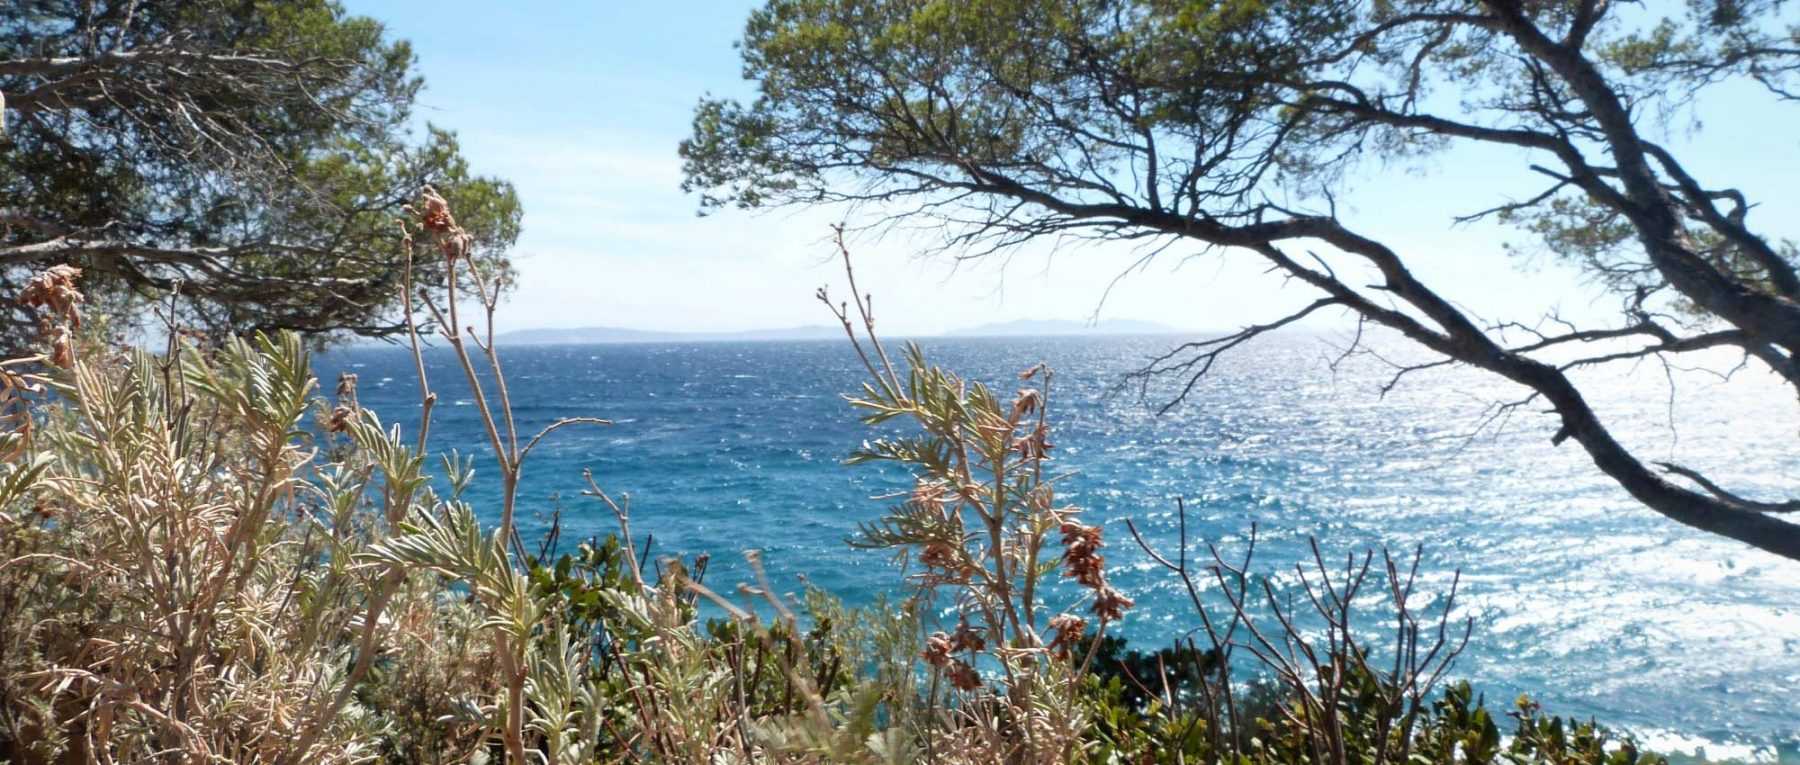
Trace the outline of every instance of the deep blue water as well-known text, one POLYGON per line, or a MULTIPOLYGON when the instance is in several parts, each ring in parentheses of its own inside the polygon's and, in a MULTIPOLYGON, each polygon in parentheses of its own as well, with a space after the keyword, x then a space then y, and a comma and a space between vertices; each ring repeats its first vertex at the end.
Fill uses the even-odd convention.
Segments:
MULTIPOLYGON (((1261 527, 1258 569, 1280 575, 1305 558, 1308 535, 1336 556, 1365 545, 1426 546, 1425 588, 1440 588, 1461 569, 1460 613, 1477 617, 1475 640, 1456 668, 1503 708, 1525 691, 1554 711, 1625 725, 1663 745, 1793 746, 1800 738, 1800 566, 1661 520, 1597 473, 1576 446, 1550 447, 1551 419, 1526 406, 1505 421, 1488 422, 1492 405, 1519 398, 1518 391, 1475 372, 1442 369, 1420 374, 1383 398, 1377 391, 1392 371, 1366 356, 1331 369, 1332 346, 1324 337, 1273 336, 1227 357, 1187 404, 1162 417, 1134 395, 1107 395, 1123 374, 1174 341, 1167 338, 936 339, 923 342, 932 361, 1011 391, 1018 372, 1041 360, 1055 368, 1053 436, 1058 469, 1078 472, 1058 492, 1107 526, 1113 580, 1140 603, 1121 628, 1135 643, 1165 642, 1197 625, 1181 589, 1132 545, 1122 521, 1134 517, 1157 544, 1173 544, 1175 497, 1187 499, 1192 536, 1237 552, 1253 521, 1261 527)), ((536 539, 552 508, 561 506, 568 539, 614 530, 612 515, 580 494, 584 467, 610 492, 631 494, 634 532, 654 536, 654 555, 710 553, 709 581, 725 590, 748 577, 740 551, 761 549, 779 586, 800 589, 802 578, 855 604, 905 589, 900 571, 882 553, 850 551, 843 540, 884 508, 873 498, 911 485, 895 472, 840 465, 868 433, 841 396, 860 385, 862 369, 846 343, 802 342, 503 347, 515 414, 527 434, 564 415, 610 417, 611 428, 569 428, 552 435, 527 462, 520 512, 524 539, 536 539)), ((1587 379, 1602 412, 1626 441, 1654 459, 1677 458, 1753 495, 1779 496, 1800 466, 1792 395, 1748 371, 1727 385, 1702 374, 1675 375, 1650 365, 1587 379), (1682 393, 1670 404, 1670 379, 1682 393)), ((410 428, 419 408, 410 355, 399 348, 357 348, 325 354, 316 364, 327 391, 339 370, 359 374, 361 403, 410 428)), ((438 399, 431 448, 489 456, 460 368, 439 348, 427 356, 438 399)), ((487 463, 479 462, 476 503, 494 518, 497 481, 487 463)))

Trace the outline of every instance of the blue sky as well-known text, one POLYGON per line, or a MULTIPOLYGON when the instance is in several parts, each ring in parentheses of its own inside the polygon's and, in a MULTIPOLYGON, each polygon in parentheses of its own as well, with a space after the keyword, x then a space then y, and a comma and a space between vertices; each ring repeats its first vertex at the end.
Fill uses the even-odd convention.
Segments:
MULTIPOLYGON (((418 116, 456 131, 476 171, 513 180, 525 208, 524 233, 517 248, 520 286, 503 311, 504 328, 599 326, 676 330, 733 330, 829 323, 830 317, 810 298, 815 287, 840 280, 826 228, 842 211, 785 209, 758 213, 731 211, 696 218, 697 200, 681 192, 676 144, 687 134, 692 107, 703 94, 747 94, 733 43, 754 3, 702 0, 662 2, 510 2, 347 0, 348 10, 384 20, 393 35, 413 41, 427 85, 418 116)), ((1108 283, 1138 260, 1138 252, 1119 246, 1030 247, 1008 258, 956 265, 949 255, 925 250, 927 242, 893 236, 853 242, 864 287, 875 292, 886 331, 922 335, 989 322, 1024 318, 1149 320, 1192 329, 1227 328, 1275 317, 1316 297, 1267 273, 1250 257, 1173 250, 1124 277, 1101 305, 1108 283)), ((1507 232, 1486 226, 1455 227, 1450 217, 1533 192, 1523 153, 1485 147, 1442 154, 1415 168, 1374 169, 1339 207, 1352 223, 1408 254, 1420 277, 1481 316, 1529 319, 1553 307, 1572 315, 1604 313, 1609 305, 1570 271, 1543 258, 1526 261, 1501 254, 1507 232)), ((1703 180, 1725 178, 1766 203, 1750 220, 1777 235, 1795 236, 1800 204, 1781 195, 1791 188, 1800 141, 1786 125, 1793 116, 1729 92, 1705 101, 1706 132, 1680 136, 1703 180)))

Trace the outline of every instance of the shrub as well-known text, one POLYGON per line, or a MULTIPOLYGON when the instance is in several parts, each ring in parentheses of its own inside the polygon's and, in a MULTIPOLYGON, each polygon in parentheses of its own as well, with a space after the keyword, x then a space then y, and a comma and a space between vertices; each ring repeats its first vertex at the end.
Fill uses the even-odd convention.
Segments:
POLYGON ((1452 617, 1454 590, 1429 614, 1418 613, 1412 583, 1419 564, 1367 553, 1298 570, 1310 607, 1296 611, 1249 569, 1253 547, 1235 564, 1210 545, 1202 566, 1183 535, 1173 557, 1143 548, 1187 587, 1202 637, 1150 655, 1130 651, 1105 631, 1133 603, 1107 581, 1102 532, 1057 498, 1050 461, 1050 369, 1027 369, 1012 395, 962 380, 909 347, 897 366, 877 337, 867 297, 834 306, 871 378, 853 404, 882 432, 850 460, 899 463, 914 476, 906 498, 860 531, 853 544, 896 552, 917 564, 906 600, 853 610, 816 591, 795 602, 770 586, 756 558, 735 602, 704 583, 705 558, 646 565, 633 542, 629 502, 588 479, 588 497, 613 513, 619 532, 560 554, 554 535, 529 555, 511 525, 524 461, 556 429, 605 421, 570 418, 526 438, 515 429, 492 333, 496 286, 466 255, 467 239, 440 198, 427 191, 404 240, 425 239, 453 274, 436 294, 408 283, 404 301, 423 300, 437 323, 410 333, 416 359, 422 331, 435 331, 456 356, 479 407, 503 488, 496 526, 484 529, 466 496, 475 462, 452 452, 430 468, 426 448, 435 396, 420 362, 420 420, 411 435, 358 404, 354 377, 341 379, 330 402, 320 395, 304 345, 292 334, 262 335, 203 348, 177 335, 160 354, 83 343, 74 269, 48 272, 32 294, 47 353, 0 364, 0 759, 12 762, 666 762, 670 763, 1437 762, 1620 765, 1650 761, 1594 725, 1546 717, 1524 699, 1511 712, 1510 736, 1466 685, 1442 683, 1470 628, 1452 617), (457 284, 475 284, 487 331, 459 330, 457 284), (1349 615, 1381 589, 1391 626, 1367 636, 1349 615), (1085 593, 1080 612, 1052 612, 1044 595, 1058 586, 1085 593), (703 600, 725 617, 701 619, 703 600))

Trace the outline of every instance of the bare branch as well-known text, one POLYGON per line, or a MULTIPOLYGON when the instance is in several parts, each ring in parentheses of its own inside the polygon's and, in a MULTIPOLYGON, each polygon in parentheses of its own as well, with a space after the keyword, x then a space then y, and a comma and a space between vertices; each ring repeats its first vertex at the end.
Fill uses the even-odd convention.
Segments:
POLYGON ((1800 500, 1789 500, 1781 502, 1765 502, 1748 499, 1726 490, 1696 471, 1676 464, 1665 462, 1656 462, 1664 471, 1690 480, 1717 498, 1745 510, 1766 513, 1781 513, 1800 512, 1800 500))
POLYGON ((1138 381, 1142 394, 1151 379, 1165 375, 1178 374, 1185 375, 1187 379, 1181 390, 1160 408, 1159 413, 1166 413, 1182 403, 1222 354, 1261 335, 1299 321, 1318 309, 1343 303, 1335 298, 1320 298, 1303 308, 1280 319, 1267 323, 1249 325, 1236 332, 1208 340, 1186 342, 1152 359, 1142 367, 1127 374, 1125 381, 1138 381))

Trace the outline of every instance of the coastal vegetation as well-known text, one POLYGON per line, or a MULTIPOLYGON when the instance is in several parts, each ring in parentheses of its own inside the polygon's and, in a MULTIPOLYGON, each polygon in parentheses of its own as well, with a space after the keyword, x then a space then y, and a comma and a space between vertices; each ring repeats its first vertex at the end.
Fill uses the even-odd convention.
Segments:
MULTIPOLYGON (((0 763, 944 763, 948 765, 1090 763, 1657 765, 1668 761, 1597 721, 1560 717, 1527 698, 1489 699, 1457 675, 1456 659, 1482 633, 1459 602, 1460 578, 1429 578, 1430 550, 1353 549, 1318 538, 1300 565, 1276 571, 1258 562, 1254 526, 1239 544, 1188 533, 1188 508, 1176 502, 1174 539, 1120 538, 1067 499, 1074 477, 1056 470, 1057 370, 1036 364, 1003 381, 969 379, 883 337, 842 228, 843 292, 817 292, 866 376, 846 397, 868 438, 843 445, 844 470, 873 470, 892 491, 870 501, 844 552, 903 560, 887 599, 853 608, 824 591, 778 589, 749 550, 747 582, 709 580, 707 557, 652 557, 634 530, 631 493, 587 473, 581 502, 616 528, 585 540, 524 539, 517 519, 538 448, 574 429, 608 427, 607 412, 573 412, 533 432, 516 419, 498 330, 521 213, 510 185, 471 172, 448 131, 409 132, 419 82, 408 47, 328 1, 162 3, 31 0, 0 21, 0 288, 10 291, 0 371, 0 763), (351 333, 404 344, 420 391, 416 407, 380 413, 360 403, 356 376, 317 380, 312 350, 351 333), (1127 646, 1114 632, 1138 603, 1110 577, 1122 559, 1156 568, 1186 595, 1184 630, 1163 644, 1127 646), (432 439, 435 408, 452 394, 475 409, 483 442, 467 453, 432 439), (455 359, 451 380, 426 374, 429 346, 455 359)), ((980 252, 1059 235, 1193 242, 1258 257, 1321 295, 1299 314, 1178 347, 1141 372, 1199 382, 1220 354, 1316 311, 1341 308, 1439 354, 1423 366, 1464 363, 1518 382, 1556 415, 1555 441, 1573 441, 1641 504, 1689 526, 1800 559, 1791 502, 1746 498, 1688 465, 1653 465, 1618 443, 1589 408, 1570 370, 1723 346, 1799 385, 1794 250, 1753 231, 1741 193, 1704 184, 1640 129, 1644 105, 1679 108, 1700 89, 1738 78, 1790 100, 1795 50, 1772 30, 1779 3, 1694 3, 1661 24, 1631 23, 1607 2, 1125 2, 1121 0, 772 0, 751 18, 743 50, 755 101, 704 100, 682 154, 705 206, 858 201, 948 224, 949 245, 980 252), (1356 232, 1333 204, 1358 155, 1403 158, 1450 141, 1496 142, 1544 154, 1544 193, 1481 213, 1517 223, 1593 272, 1623 307, 1623 324, 1597 327, 1478 321, 1413 277, 1402 253, 1356 232), (1496 83, 1445 115, 1439 90, 1480 78, 1496 83), (1639 340, 1548 362, 1544 352, 1639 340), (1269 203, 1277 186, 1322 210, 1269 203)))
POLYGON ((782 593, 760 575, 721 594, 697 560, 646 561, 635 546, 628 495, 614 496, 588 476, 588 497, 617 520, 617 533, 557 554, 553 539, 531 551, 517 536, 512 504, 532 449, 564 427, 606 427, 594 416, 560 420, 534 435, 516 430, 493 328, 499 292, 443 197, 428 189, 403 223, 405 262, 438 259, 442 283, 404 282, 434 321, 407 333, 417 360, 424 332, 451 348, 465 376, 453 382, 422 379, 417 425, 406 429, 359 405, 353 376, 323 397, 298 334, 259 334, 203 347, 173 332, 161 353, 107 343, 85 332, 79 268, 58 265, 28 282, 18 300, 35 313, 43 352, 4 364, 7 427, 0 490, 0 758, 10 762, 315 762, 1270 763, 1536 763, 1625 765, 1662 762, 1592 723, 1547 716, 1527 699, 1495 709, 1450 671, 1474 624, 1455 610, 1455 593, 1416 590, 1421 555, 1315 550, 1314 563, 1297 569, 1306 600, 1279 599, 1249 549, 1225 550, 1182 536, 1177 550, 1142 549, 1190 591, 1199 636, 1150 655, 1124 649, 1106 630, 1135 604, 1107 580, 1106 551, 1120 546, 1058 497, 1051 471, 1055 371, 1023 369, 1017 390, 1001 391, 933 366, 915 346, 891 355, 844 254, 852 301, 834 302, 820 290, 869 376, 850 402, 875 432, 849 461, 898 463, 912 477, 893 505, 850 543, 896 552, 913 562, 900 601, 848 610, 824 592, 782 593), (428 454, 432 410, 444 386, 468 386, 491 442, 485 457, 428 454), (464 494, 480 474, 502 482, 497 522, 485 527, 464 494), (1048 605, 1057 581, 1083 595, 1062 609, 1048 605), (471 301, 482 309, 468 322, 457 306, 471 301))

